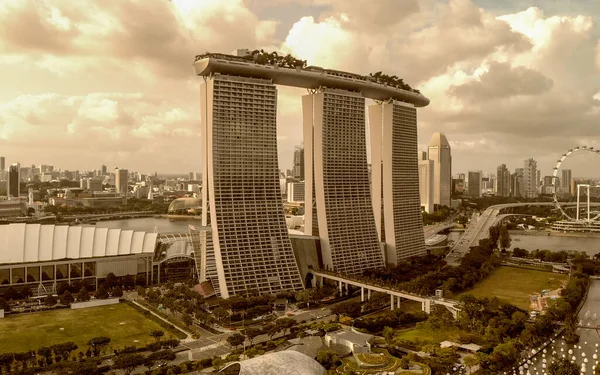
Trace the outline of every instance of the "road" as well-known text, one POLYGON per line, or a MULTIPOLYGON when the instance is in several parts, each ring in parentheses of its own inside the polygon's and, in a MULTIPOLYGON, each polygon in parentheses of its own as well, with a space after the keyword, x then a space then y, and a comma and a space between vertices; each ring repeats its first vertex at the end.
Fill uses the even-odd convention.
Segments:
MULTIPOLYGON (((505 208, 529 206, 533 205, 538 206, 543 206, 556 205, 552 202, 529 202, 527 203, 516 203, 495 205, 489 207, 480 215, 474 214, 466 230, 463 235, 450 252, 445 259, 448 264, 454 266, 460 265, 460 261, 468 252, 470 247, 477 245, 480 239, 487 238, 489 231, 488 229, 504 218, 512 215, 508 214, 499 215, 500 211, 505 208)), ((570 205, 575 205, 576 203, 570 202, 566 203, 560 202, 561 206, 570 205)), ((594 205, 600 205, 596 202, 594 205)))

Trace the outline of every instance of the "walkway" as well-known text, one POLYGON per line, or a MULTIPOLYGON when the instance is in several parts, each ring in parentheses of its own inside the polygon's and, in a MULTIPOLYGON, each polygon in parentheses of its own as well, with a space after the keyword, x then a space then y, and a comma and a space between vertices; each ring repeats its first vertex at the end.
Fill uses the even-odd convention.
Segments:
POLYGON ((340 293, 345 289, 343 284, 359 287, 361 290, 361 302, 370 299, 372 291, 384 293, 390 295, 390 302, 391 310, 401 307, 401 298, 421 302, 423 311, 429 314, 431 311, 431 305, 434 304, 445 306, 453 315, 456 318, 460 310, 458 301, 440 298, 436 298, 417 295, 395 289, 370 282, 366 280, 361 280, 329 271, 322 270, 318 271, 312 269, 308 271, 315 276, 315 282, 319 277, 321 287, 326 279, 332 280, 338 282, 340 293), (365 289, 367 293, 365 300, 365 289))
POLYGON ((194 340, 191 333, 177 326, 168 320, 151 310, 134 300, 129 300, 133 303, 143 309, 147 311, 156 317, 160 319, 166 323, 173 326, 174 327, 178 330, 185 334, 186 334, 187 337, 181 341, 184 342, 192 341, 194 340))

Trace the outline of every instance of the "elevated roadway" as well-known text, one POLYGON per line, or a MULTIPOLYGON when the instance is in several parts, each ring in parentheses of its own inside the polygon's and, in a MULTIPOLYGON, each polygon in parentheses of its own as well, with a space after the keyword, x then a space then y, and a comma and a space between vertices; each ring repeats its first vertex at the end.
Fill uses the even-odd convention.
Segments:
MULTIPOLYGON (((461 238, 455 245, 445 259, 448 264, 454 266, 458 266, 461 260, 468 252, 470 248, 477 245, 481 239, 487 238, 489 233, 489 229, 505 218, 515 214, 500 214, 501 210, 506 208, 530 206, 554 206, 555 202, 530 202, 528 203, 516 203, 495 205, 488 207, 481 215, 474 214, 470 222, 461 238)), ((573 202, 561 203, 561 206, 577 205, 573 202)), ((600 206, 600 203, 593 203, 594 206, 600 206)))

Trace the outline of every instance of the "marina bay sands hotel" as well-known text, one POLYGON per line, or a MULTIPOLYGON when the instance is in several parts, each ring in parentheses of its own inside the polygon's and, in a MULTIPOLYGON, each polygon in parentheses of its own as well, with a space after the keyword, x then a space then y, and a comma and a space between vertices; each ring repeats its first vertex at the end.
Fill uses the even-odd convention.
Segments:
POLYGON ((305 170, 305 237, 314 240, 313 266, 348 274, 356 274, 410 257, 424 255, 425 247, 419 194, 417 148, 417 107, 428 106, 429 100, 417 91, 380 83, 370 77, 350 73, 305 66, 286 67, 254 61, 244 52, 235 55, 209 54, 197 56, 194 66, 195 74, 202 77, 200 85, 202 156, 202 226, 207 229, 200 232, 201 254, 201 281, 210 281, 219 295, 225 298, 250 291, 266 293, 303 288, 302 265, 310 261, 292 245, 285 220, 279 180, 276 131, 277 85, 306 88, 308 92, 302 99, 305 170), (367 160, 365 98, 373 99, 376 103, 369 106, 371 177, 367 160))

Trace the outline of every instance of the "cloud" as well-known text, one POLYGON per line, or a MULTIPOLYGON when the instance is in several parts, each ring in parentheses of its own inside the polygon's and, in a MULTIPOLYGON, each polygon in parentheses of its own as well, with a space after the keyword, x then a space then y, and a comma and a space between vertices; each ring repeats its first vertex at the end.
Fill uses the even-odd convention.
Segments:
POLYGON ((512 67, 510 63, 503 63, 494 61, 489 66, 486 72, 481 75, 470 82, 460 85, 452 85, 449 90, 450 94, 468 99, 473 102, 484 100, 507 98, 518 96, 528 96, 539 95, 552 89, 552 80, 546 77, 539 72, 523 67, 512 67))

